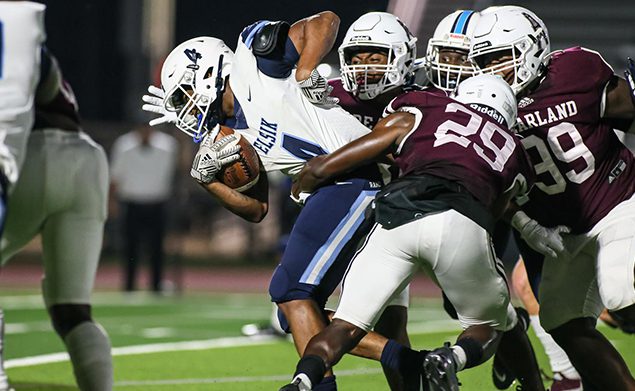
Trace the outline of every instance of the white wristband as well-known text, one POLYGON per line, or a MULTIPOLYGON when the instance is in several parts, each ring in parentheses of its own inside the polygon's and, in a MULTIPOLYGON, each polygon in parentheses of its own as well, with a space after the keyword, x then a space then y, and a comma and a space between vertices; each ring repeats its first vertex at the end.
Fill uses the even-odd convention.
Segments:
POLYGON ((521 210, 518 210, 513 216, 511 220, 511 225, 518 231, 522 233, 522 230, 526 225, 527 224, 533 220, 526 213, 521 210))

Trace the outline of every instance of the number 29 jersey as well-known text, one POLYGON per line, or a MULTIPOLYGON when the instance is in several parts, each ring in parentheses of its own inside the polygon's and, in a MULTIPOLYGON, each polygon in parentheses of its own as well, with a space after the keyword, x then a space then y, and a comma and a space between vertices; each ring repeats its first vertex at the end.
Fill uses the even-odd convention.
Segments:
POLYGON ((533 170, 519 140, 501 123, 469 106, 445 96, 422 91, 413 91, 401 95, 393 100, 386 109, 386 114, 401 111, 415 114, 415 124, 412 130, 402 141, 395 155, 395 162, 400 170, 400 177, 411 175, 430 175, 446 179, 460 184, 485 207, 497 217, 501 212, 499 203, 501 195, 516 186, 520 194, 525 193, 534 181, 533 170))
POLYGON ((273 22, 261 21, 249 26, 241 33, 233 60, 231 74, 229 82, 238 104, 235 113, 238 118, 236 130, 250 141, 256 150, 266 170, 280 170, 284 173, 293 177, 299 172, 306 161, 318 155, 330 153, 344 145, 370 132, 368 128, 364 126, 353 116, 338 106, 326 107, 315 106, 304 97, 295 79, 294 67, 299 56, 292 42, 289 38, 272 53, 266 56, 255 56, 250 47, 256 35, 263 27, 273 22))
POLYGON ((528 153, 536 171, 537 182, 529 194, 529 202, 521 207, 531 216, 544 226, 568 225, 574 234, 586 232, 619 203, 631 197, 635 189, 635 171, 633 155, 618 139, 611 126, 602 121, 605 89, 614 73, 598 53, 578 47, 553 53, 546 76, 532 93, 519 101, 518 124, 523 145, 528 153))

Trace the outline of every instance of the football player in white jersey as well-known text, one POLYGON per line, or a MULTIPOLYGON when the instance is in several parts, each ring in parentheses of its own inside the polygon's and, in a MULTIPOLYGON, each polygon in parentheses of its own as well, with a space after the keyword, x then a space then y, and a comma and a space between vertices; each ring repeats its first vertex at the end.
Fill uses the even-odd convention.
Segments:
MULTIPOLYGON (((44 5, 25 1, 18 2, 0 1, 0 164, 0 235, 6 218, 6 204, 10 188, 18 179, 20 166, 24 157, 25 144, 33 122, 33 103, 36 85, 39 77, 40 47, 45 38, 44 27, 44 5)), ((0 391, 10 389, 2 361, 4 320, 2 309, 0 307, 0 391)))
POLYGON ((54 328, 65 344, 71 360, 76 381, 80 390, 109 391, 113 385, 113 371, 109 339, 102 327, 92 320, 90 297, 100 256, 108 193, 108 166, 104 149, 81 130, 76 99, 70 86, 64 81, 56 60, 45 48, 42 52, 42 74, 35 98, 35 122, 27 143, 26 156, 20 176, 8 204, 10 211, 0 246, 0 264, 4 264, 37 235, 41 233, 44 270, 42 289, 43 298, 54 328))
MULTIPOLYGON (((330 49, 337 33, 339 18, 331 12, 323 12, 294 23, 260 21, 248 27, 242 32, 231 62, 232 53, 221 41, 206 37, 190 40, 177 47, 168 57, 161 72, 164 91, 151 89, 157 96, 146 96, 144 109, 164 115, 158 121, 170 121, 197 139, 204 137, 198 156, 210 156, 206 159, 196 159, 191 174, 229 210, 251 221, 260 221, 268 211, 266 174, 248 193, 241 194, 214 180, 214 176, 223 165, 232 161, 235 150, 217 152, 211 147, 215 136, 214 125, 220 121, 232 126, 255 147, 265 170, 279 170, 293 178, 308 159, 334 150, 371 131, 334 103, 328 95, 330 87, 314 68, 330 49)), ((341 178, 306 198, 304 207, 291 234, 289 243, 270 285, 270 295, 280 308, 283 327, 292 332, 297 350, 301 354, 309 339, 327 325, 329 319, 323 309, 328 297, 339 283, 358 240, 364 233, 363 212, 382 183, 382 176, 375 164, 341 178)), ((370 334, 365 350, 357 350, 358 354, 379 360, 387 339, 370 334)), ((336 388, 334 376, 327 376, 316 390, 332 390, 336 388)), ((414 59, 414 54, 409 47, 404 47, 405 54, 414 59)))

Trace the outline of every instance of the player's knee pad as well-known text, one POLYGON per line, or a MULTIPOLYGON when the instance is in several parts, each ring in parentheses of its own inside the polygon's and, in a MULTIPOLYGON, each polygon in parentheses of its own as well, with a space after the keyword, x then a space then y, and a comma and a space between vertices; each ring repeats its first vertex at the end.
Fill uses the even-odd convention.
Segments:
POLYGON ((49 307, 49 311, 54 330, 63 338, 74 328, 81 323, 88 321, 92 321, 91 312, 91 306, 87 304, 57 304, 49 307))
POLYGON ((284 314, 280 308, 278 308, 277 312, 277 316, 280 327, 284 332, 288 334, 291 332, 289 324, 284 314))

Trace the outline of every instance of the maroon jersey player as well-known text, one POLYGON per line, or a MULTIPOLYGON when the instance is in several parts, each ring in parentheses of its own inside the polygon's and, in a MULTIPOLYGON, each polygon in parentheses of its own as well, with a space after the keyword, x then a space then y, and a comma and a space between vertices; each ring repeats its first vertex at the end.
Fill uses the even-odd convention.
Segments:
MULTIPOLYGON (((382 307, 408 283, 417 269, 429 269, 455 306, 464 329, 454 346, 440 348, 426 355, 423 371, 427 381, 443 389, 458 389, 457 371, 478 365, 490 358, 503 332, 516 326, 516 315, 509 303, 507 285, 491 248, 490 232, 510 198, 526 190, 533 178, 533 170, 519 140, 506 129, 515 116, 515 99, 511 90, 499 77, 479 76, 465 81, 464 94, 460 86, 457 100, 416 90, 397 97, 387 109, 388 115, 378 123, 373 132, 343 147, 334 153, 312 159, 301 173, 294 191, 311 190, 339 174, 392 152, 400 169, 400 178, 388 185, 375 199, 374 219, 376 223, 353 262, 345 279, 342 298, 332 323, 311 341, 298 365, 294 382, 283 390, 302 389, 321 380, 319 374, 334 364, 372 328, 382 307), (472 300, 475 289, 480 292, 478 300, 472 300)), ((523 385, 530 389, 543 389, 540 377, 536 376, 523 385)), ((529 348, 524 354, 533 356, 529 348)))
POLYGON ((614 120, 634 120, 635 110, 626 81, 615 75, 599 54, 582 48, 574 48, 549 54, 549 38, 543 22, 532 12, 521 7, 508 6, 484 10, 475 32, 470 55, 484 71, 502 75, 519 96, 519 131, 537 173, 537 181, 521 211, 515 214, 512 222, 529 244, 551 237, 554 231, 542 231, 541 235, 530 229, 536 221, 550 227, 567 224, 573 233, 565 237, 565 249, 554 259, 546 258, 540 290, 540 319, 543 326, 566 352, 582 376, 586 388, 619 390, 635 390, 635 381, 623 359, 606 338, 595 329, 595 321, 604 305, 627 323, 635 324, 635 288, 633 283, 635 259, 629 250, 635 243, 635 201, 633 197, 635 176, 632 154, 619 142, 607 122, 614 120))

